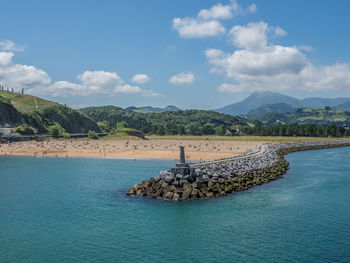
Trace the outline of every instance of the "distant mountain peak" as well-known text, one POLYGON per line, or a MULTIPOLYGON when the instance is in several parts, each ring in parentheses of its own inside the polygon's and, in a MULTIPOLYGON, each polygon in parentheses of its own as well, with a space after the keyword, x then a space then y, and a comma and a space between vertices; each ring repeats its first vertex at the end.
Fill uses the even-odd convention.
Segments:
POLYGON ((282 103, 287 104, 291 106, 296 106, 310 108, 315 108, 328 106, 332 107, 336 107, 349 101, 350 101, 350 98, 321 98, 315 97, 307 98, 300 100, 296 98, 276 92, 268 91, 255 91, 242 101, 214 110, 221 113, 225 113, 235 115, 245 114, 262 106, 267 105, 282 103))

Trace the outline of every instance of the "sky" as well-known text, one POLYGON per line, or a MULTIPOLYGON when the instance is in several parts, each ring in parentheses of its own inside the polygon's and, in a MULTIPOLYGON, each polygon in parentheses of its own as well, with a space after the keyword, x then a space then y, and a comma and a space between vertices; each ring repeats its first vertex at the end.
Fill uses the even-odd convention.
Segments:
POLYGON ((133 0, 67 1, 1 0, 0 15, 0 84, 18 91, 24 88, 25 93, 35 95, 69 105, 76 108, 89 106, 114 105, 122 107, 133 106, 158 106, 176 105, 181 108, 215 109, 241 100, 255 91, 274 91, 300 98, 313 96, 324 97, 350 97, 350 15, 350 0, 332 0, 284 0, 221 0, 133 0))

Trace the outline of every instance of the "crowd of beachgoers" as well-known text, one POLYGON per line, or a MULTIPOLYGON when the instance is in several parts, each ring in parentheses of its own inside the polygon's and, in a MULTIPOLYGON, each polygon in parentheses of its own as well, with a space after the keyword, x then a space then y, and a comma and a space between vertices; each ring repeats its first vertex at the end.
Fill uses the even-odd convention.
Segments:
POLYGON ((191 160, 209 160, 228 157, 241 154, 263 143, 258 141, 218 141, 196 140, 159 139, 141 140, 124 140, 120 139, 112 140, 63 140, 47 139, 43 141, 29 141, 0 144, 0 155, 20 155, 40 157, 48 156, 59 157, 102 157, 127 158, 166 159, 179 159, 179 145, 185 146, 186 150, 186 159, 191 160))

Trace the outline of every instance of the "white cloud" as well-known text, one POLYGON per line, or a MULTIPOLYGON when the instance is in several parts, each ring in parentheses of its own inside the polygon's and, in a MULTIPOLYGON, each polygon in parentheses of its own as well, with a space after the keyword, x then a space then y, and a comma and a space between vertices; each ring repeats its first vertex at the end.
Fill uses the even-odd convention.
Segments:
POLYGON ((143 92, 143 96, 148 97, 155 97, 162 96, 162 95, 158 93, 151 90, 146 90, 144 91, 143 92))
POLYGON ((274 36, 278 37, 282 37, 287 35, 287 32, 278 26, 274 28, 274 36))
POLYGON ((116 85, 114 89, 114 93, 119 94, 140 94, 144 96, 145 97, 155 97, 160 96, 162 95, 151 90, 144 90, 142 89, 138 86, 133 86, 128 84, 124 84, 122 85, 116 85))
POLYGON ((145 74, 135 74, 132 79, 132 81, 136 83, 143 84, 149 82, 150 80, 149 76, 145 74))
POLYGON ((299 45, 298 47, 299 49, 304 51, 311 52, 313 51, 313 47, 312 46, 304 45, 299 45))
POLYGON ((305 68, 301 74, 301 77, 303 81, 303 85, 310 90, 325 90, 334 89, 346 91, 350 91, 350 63, 343 63, 341 64, 333 64, 335 65, 317 67, 311 66, 305 68))
POLYGON ((249 9, 247 9, 249 13, 255 13, 257 10, 257 5, 256 4, 252 4, 247 8, 249 9))
POLYGON ((284 37, 288 33, 279 26, 275 27, 271 26, 262 21, 255 23, 249 23, 245 26, 233 26, 228 35, 229 39, 233 42, 233 44, 239 48, 251 49, 257 51, 255 50, 261 49, 266 47, 268 43, 268 39, 269 35, 276 37, 284 37))
POLYGON ((218 89, 219 91, 224 92, 241 92, 245 89, 242 89, 242 87, 232 84, 224 83, 222 84, 218 87, 218 89))
POLYGON ((8 40, 2 40, 4 41, 0 41, 0 50, 9 51, 23 51, 25 48, 25 46, 17 44, 12 41, 8 40))
MULTIPOLYGON (((245 13, 242 8, 235 0, 231 0, 229 5, 225 5, 218 3, 209 9, 201 9, 196 17, 174 18, 172 22, 173 22, 173 28, 178 31, 179 35, 184 38, 197 38, 210 37, 217 36, 226 32, 226 30, 219 20, 229 19, 239 14, 245 13)), ((254 12, 254 7, 256 9, 256 5, 254 4, 248 8, 248 12, 254 12)))
POLYGON ((132 86, 128 84, 124 84, 122 85, 117 85, 114 89, 114 93, 130 94, 141 93, 144 91, 139 87, 137 86, 132 86))
POLYGON ((123 81, 115 72, 95 71, 85 71, 82 75, 78 75, 78 79, 85 85, 92 86, 104 86, 113 84, 118 83, 123 83, 123 81))
POLYGON ((194 74, 191 72, 185 73, 183 72, 176 75, 170 77, 169 82, 176 85, 190 84, 194 82, 194 74))
POLYGON ((0 52, 0 66, 6 66, 10 64, 11 64, 12 60, 12 57, 15 55, 11 52, 0 52))
MULTIPOLYGON (((44 71, 33 66, 29 66, 20 64, 14 64, 12 60, 14 53, 6 51, 8 52, 0 52, 0 84, 5 86, 5 88, 14 88, 15 90, 26 89, 26 93, 30 93, 40 95, 47 94, 56 97, 79 96, 87 96, 100 94, 129 93, 135 94, 139 93, 146 97, 151 97, 160 96, 160 94, 150 90, 144 90, 137 86, 132 86, 124 82, 116 72, 96 71, 86 71, 76 77, 82 83, 75 83, 63 80, 52 83, 49 75, 44 71)), ((151 79, 145 74, 136 74, 133 78, 134 82, 145 83, 151 79)), ((0 48, 16 50, 16 46, 12 41, 2 42, 0 44, 0 48)))
POLYGON ((266 47, 263 52, 256 52, 249 50, 238 50, 231 54, 223 54, 216 50, 208 50, 206 52, 209 64, 213 65, 217 72, 226 72, 227 76, 233 78, 244 78, 245 76, 276 75, 283 73, 299 73, 308 63, 305 57, 297 48, 280 46, 274 46, 266 47), (215 56, 215 51, 218 54, 215 56))
POLYGON ((293 89, 306 90, 328 90, 333 89, 350 91, 350 64, 338 64, 322 67, 313 66, 301 51, 309 48, 302 48, 294 46, 285 46, 270 44, 268 40, 269 36, 283 36, 287 33, 279 27, 273 27, 263 22, 257 23, 250 23, 246 26, 237 26, 233 27, 229 34, 232 41, 239 49, 230 54, 218 49, 208 49, 205 53, 209 64, 212 66, 211 73, 224 73, 228 78, 232 79, 233 83, 225 83, 219 86, 218 90, 222 92, 233 92, 263 90, 289 90, 293 89))
POLYGON ((212 36, 216 36, 220 34, 225 33, 225 29, 221 24, 221 23, 215 20, 207 21, 201 21, 191 18, 174 18, 173 21, 173 27, 177 30, 181 37, 188 38, 199 38, 212 36))
POLYGON ((100 94, 104 93, 106 92, 100 88, 102 87, 94 86, 88 86, 70 82, 66 81, 58 81, 46 88, 45 92, 49 92, 52 96, 57 97, 65 97, 73 95, 86 96, 100 94))
POLYGON ((228 19, 233 17, 232 11, 233 7, 232 5, 222 5, 221 3, 217 3, 217 4, 213 6, 209 9, 203 9, 198 13, 198 17, 206 20, 213 19, 228 19))
POLYGON ((15 55, 11 52, 0 52, 0 83, 6 87, 10 88, 19 89, 26 88, 24 89, 31 88, 36 88, 46 86, 52 81, 46 72, 33 66, 30 66, 18 64, 12 64, 12 57, 15 55))
POLYGON ((253 50, 265 48, 267 44, 267 36, 268 26, 267 24, 263 22, 258 22, 260 23, 250 23, 246 26, 235 26, 231 29, 229 33, 229 37, 235 45, 236 46, 240 48, 251 49, 255 49, 253 50))

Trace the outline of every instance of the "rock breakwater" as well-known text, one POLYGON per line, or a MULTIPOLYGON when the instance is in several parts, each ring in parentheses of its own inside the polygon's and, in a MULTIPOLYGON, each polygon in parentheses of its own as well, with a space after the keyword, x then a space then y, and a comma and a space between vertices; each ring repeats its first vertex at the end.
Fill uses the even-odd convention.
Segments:
POLYGON ((178 169, 174 168, 165 171, 161 171, 159 175, 144 181, 140 184, 136 184, 130 188, 126 194, 132 196, 138 196, 175 201, 182 200, 221 197, 233 193, 246 190, 254 186, 263 184, 282 177, 287 170, 289 163, 283 158, 286 154, 297 151, 338 147, 350 146, 350 141, 324 141, 322 142, 310 142, 279 144, 265 144, 239 156, 206 162, 194 163, 189 163, 189 168, 185 174, 178 173, 178 169))

